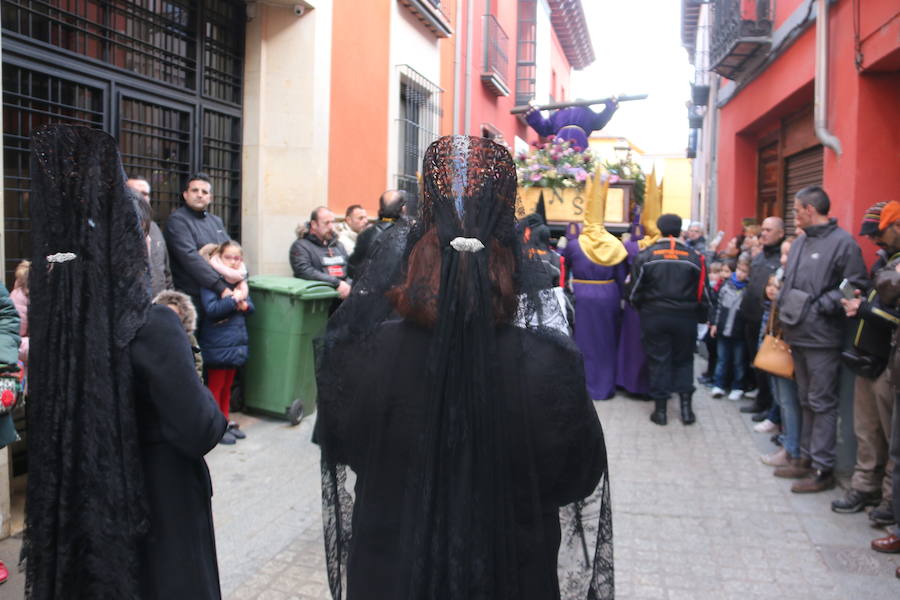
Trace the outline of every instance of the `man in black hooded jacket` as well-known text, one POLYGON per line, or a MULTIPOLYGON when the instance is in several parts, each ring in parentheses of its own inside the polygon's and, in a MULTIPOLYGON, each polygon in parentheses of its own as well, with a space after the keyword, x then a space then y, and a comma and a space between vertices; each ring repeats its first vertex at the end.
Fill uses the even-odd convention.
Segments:
POLYGON ((655 409, 650 418, 657 425, 667 425, 666 411, 668 398, 673 391, 679 393, 682 422, 687 426, 696 420, 692 411, 693 377, 693 350, 697 332, 696 327, 699 320, 705 320, 709 304, 709 294, 705 260, 678 238, 681 231, 681 218, 673 214, 663 214, 656 222, 663 238, 641 252, 633 264, 628 285, 629 302, 640 311, 642 343, 647 356, 650 375, 650 395, 655 403, 655 409))

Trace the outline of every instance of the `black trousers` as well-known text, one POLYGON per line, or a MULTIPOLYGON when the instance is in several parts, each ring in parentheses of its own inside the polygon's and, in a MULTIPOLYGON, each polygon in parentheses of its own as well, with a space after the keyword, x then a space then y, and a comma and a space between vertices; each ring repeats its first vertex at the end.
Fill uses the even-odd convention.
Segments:
POLYGON ((666 399, 673 393, 690 393, 694 391, 693 380, 693 362, 697 325, 696 314, 680 312, 663 312, 648 309, 640 311, 642 344, 647 358, 649 377, 650 396, 654 399, 666 399))
POLYGON ((758 348, 759 332, 761 325, 760 321, 753 322, 745 322, 745 340, 747 348, 747 355, 749 363, 747 374, 754 379, 757 392, 757 397, 756 404, 765 408, 771 407, 773 398, 767 374, 763 371, 751 367, 758 348))

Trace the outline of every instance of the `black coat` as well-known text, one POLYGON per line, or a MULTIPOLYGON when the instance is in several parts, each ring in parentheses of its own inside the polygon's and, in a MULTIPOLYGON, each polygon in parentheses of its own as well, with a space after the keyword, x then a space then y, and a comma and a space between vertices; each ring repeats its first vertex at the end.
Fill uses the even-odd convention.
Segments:
MULTIPOLYGON (((558 597, 557 558, 561 535, 558 508, 590 494, 606 468, 606 454, 601 425, 584 386, 580 355, 562 341, 552 341, 521 329, 507 326, 497 329, 497 356, 504 357, 496 375, 501 383, 499 402, 511 433, 503 448, 521 485, 511 492, 517 515, 527 515, 534 499, 540 501, 540 516, 520 518, 514 535, 517 539, 521 600, 551 600, 558 597), (537 489, 527 488, 525 474, 535 467, 537 489), (542 365, 542 369, 521 369, 527 361, 542 365), (511 390, 528 390, 523 396, 511 390)), ((332 451, 358 474, 347 580, 347 597, 351 600, 405 598, 413 559, 397 531, 411 512, 404 504, 410 480, 410 457, 420 450, 421 432, 426 431, 426 376, 396 377, 396 365, 402 364, 407 373, 424 374, 432 333, 402 320, 380 326, 372 354, 361 355, 355 345, 336 352, 347 352, 347 369, 356 375, 345 382, 346 422, 327 433, 336 436, 332 451), (380 460, 373 458, 372 444, 381 445, 380 460)))
POLYGON ((166 221, 165 236, 169 254, 172 276, 175 288, 197 299, 201 288, 210 288, 220 293, 225 290, 225 282, 204 257, 199 255, 198 250, 205 245, 210 243, 221 244, 230 239, 220 218, 206 211, 200 212, 195 211, 183 204, 171 214, 166 221))
POLYGON ((748 283, 745 290, 740 308, 740 316, 747 323, 759 323, 762 317, 765 288, 771 275, 775 273, 781 265, 780 260, 781 256, 780 249, 783 238, 774 244, 764 246, 762 252, 752 259, 748 283))
POLYGON ((696 314, 702 320, 706 319, 709 303, 709 289, 704 258, 675 237, 666 237, 640 252, 632 267, 629 283, 628 301, 637 309, 696 314))
POLYGON ((343 245, 338 242, 336 237, 326 241, 321 240, 312 233, 307 233, 305 236, 294 241, 289 249, 289 259, 294 277, 314 281, 322 281, 337 288, 340 282, 348 279, 348 258, 343 245))
POLYGON ((221 598, 211 506, 212 486, 204 455, 214 448, 224 433, 227 422, 195 371, 191 348, 177 315, 169 307, 154 305, 149 312, 147 321, 131 342, 130 349, 135 381, 134 386, 147 505, 149 509, 150 529, 141 546, 141 600, 217 600, 221 598))

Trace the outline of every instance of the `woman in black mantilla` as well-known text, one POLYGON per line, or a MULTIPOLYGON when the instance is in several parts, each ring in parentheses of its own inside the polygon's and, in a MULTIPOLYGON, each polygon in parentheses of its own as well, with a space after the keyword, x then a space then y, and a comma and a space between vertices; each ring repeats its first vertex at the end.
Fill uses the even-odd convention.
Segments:
POLYGON ((504 148, 482 138, 455 136, 438 139, 426 152, 423 168, 424 195, 418 220, 409 235, 406 264, 376 260, 335 315, 317 349, 319 394, 316 439, 322 450, 323 508, 330 588, 335 599, 468 600, 613 599, 612 533, 606 453, 600 422, 586 392, 581 356, 569 339, 544 328, 511 327, 518 311, 534 312, 542 285, 541 270, 519 251, 515 229, 516 176, 512 159, 504 148), (346 487, 345 465, 355 471, 355 501, 346 487), (401 320, 385 320, 390 311, 376 306, 388 297, 401 320), (373 322, 359 319, 379 315, 373 322))
POLYGON ((211 486, 203 456, 219 442, 227 423, 195 372, 190 344, 176 313, 165 306, 151 306, 146 243, 134 202, 128 195, 115 141, 102 131, 54 124, 36 131, 32 139, 32 173, 33 258, 31 274, 31 326, 29 422, 29 468, 25 540, 26 596, 34 600, 218 600, 220 595, 210 504, 211 486))

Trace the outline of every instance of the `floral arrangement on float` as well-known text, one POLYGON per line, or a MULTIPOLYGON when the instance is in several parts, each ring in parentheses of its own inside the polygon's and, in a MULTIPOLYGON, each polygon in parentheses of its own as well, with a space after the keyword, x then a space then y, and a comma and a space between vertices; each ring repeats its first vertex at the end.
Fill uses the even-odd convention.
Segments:
POLYGON ((534 187, 557 189, 562 188, 581 188, 596 169, 596 161, 590 150, 580 151, 573 147, 570 141, 551 136, 545 143, 537 144, 528 152, 519 152, 515 157, 519 186, 527 188, 534 187))

